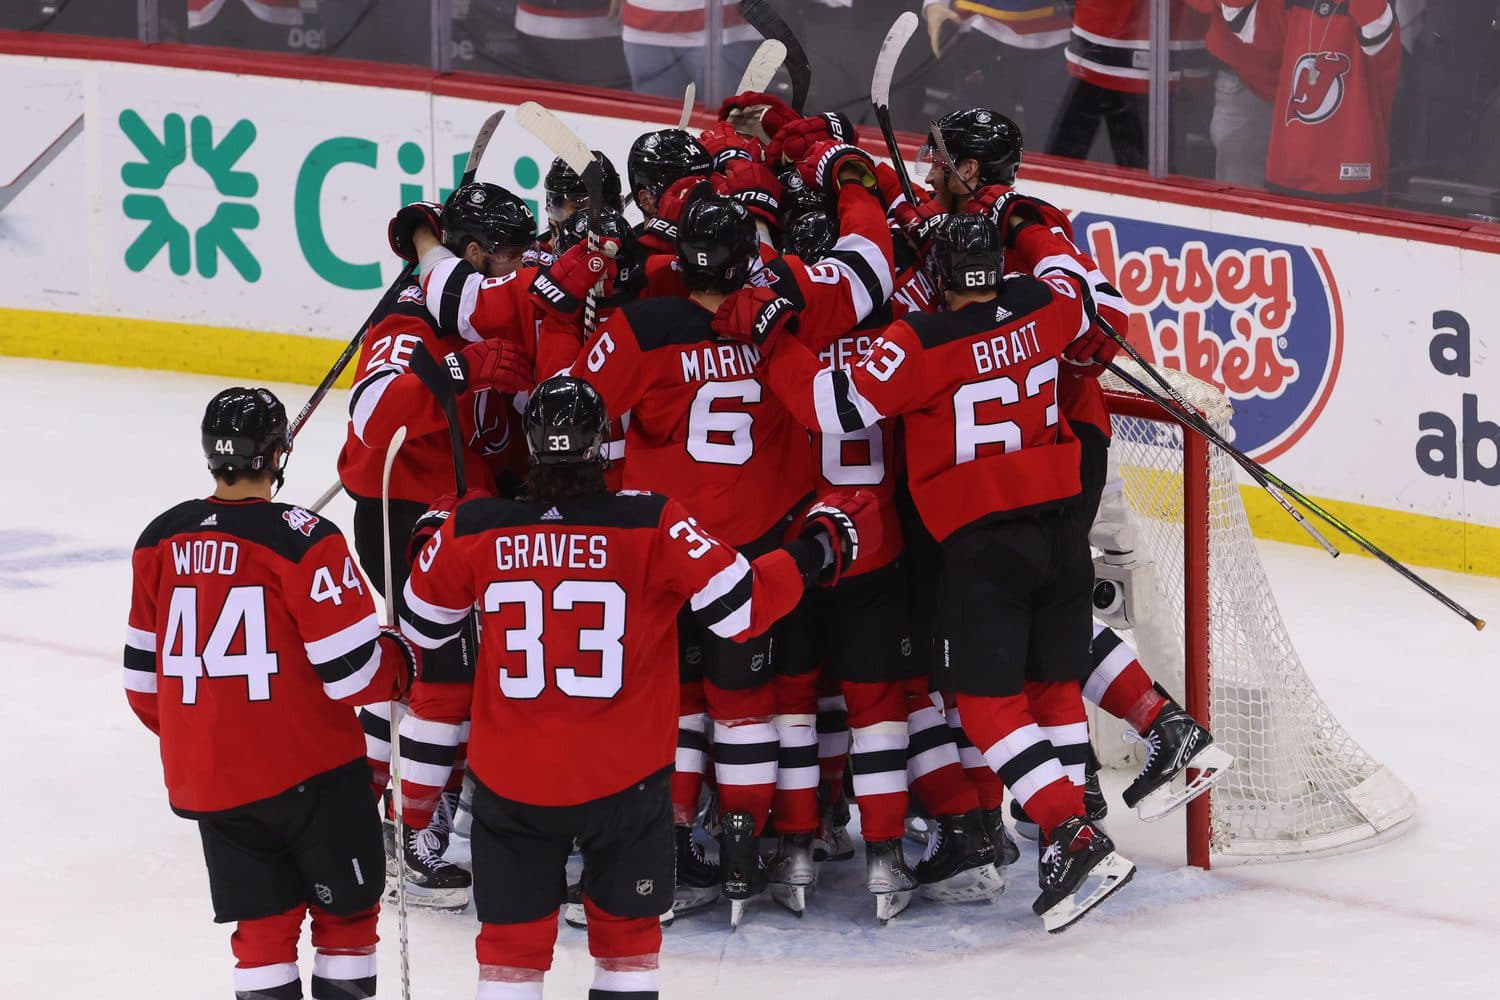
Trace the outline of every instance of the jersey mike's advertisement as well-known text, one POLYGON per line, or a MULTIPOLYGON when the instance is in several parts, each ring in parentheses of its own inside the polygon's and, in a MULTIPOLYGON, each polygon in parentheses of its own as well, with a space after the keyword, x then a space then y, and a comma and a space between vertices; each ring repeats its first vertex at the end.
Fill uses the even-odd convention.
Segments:
MULTIPOLYGON (((385 222, 403 202, 444 198, 455 186, 476 128, 502 101, 440 95, 406 80, 405 89, 256 75, 216 73, 142 63, 0 55, 0 79, 10 100, 11 139, 0 159, 0 254, 0 352, 315 383, 402 263, 386 247, 385 222), (81 115, 82 134, 60 142, 81 115)), ((1024 165, 1017 186, 1068 211, 1079 239, 1132 308, 1129 338, 1148 358, 1219 385, 1233 405, 1236 444, 1311 495, 1373 509, 1349 514, 1376 543, 1425 564, 1500 574, 1500 375, 1484 323, 1489 290, 1500 282, 1500 254, 1470 248, 1437 230, 1384 236, 1236 211, 1233 200, 1210 208, 1174 200, 1170 185, 1156 197, 1118 193, 1083 174, 1070 184, 1030 182, 1024 165)), ((486 154, 478 179, 504 185, 539 210, 550 152, 508 119, 486 154)), ((595 100, 585 114, 555 107, 584 140, 619 164, 639 132, 671 123, 622 98, 617 111, 595 100)), ((1255 490, 1246 493, 1258 531, 1293 540, 1302 533, 1255 490)))

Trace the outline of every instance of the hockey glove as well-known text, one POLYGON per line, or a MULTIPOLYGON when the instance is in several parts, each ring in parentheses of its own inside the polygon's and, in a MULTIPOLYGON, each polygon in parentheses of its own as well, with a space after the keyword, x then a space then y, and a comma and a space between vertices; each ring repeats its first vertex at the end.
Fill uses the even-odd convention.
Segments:
POLYGON ((770 142, 787 123, 801 117, 796 111, 779 98, 769 94, 756 92, 745 92, 726 99, 721 106, 719 118, 730 123, 737 131, 752 136, 764 142, 770 142))
POLYGON ((639 243, 648 253, 676 255, 677 249, 678 225, 688 202, 692 199, 707 193, 725 193, 725 180, 722 174, 714 174, 708 177, 692 176, 681 178, 668 187, 656 201, 657 213, 643 223, 639 243))
POLYGON ((475 393, 488 389, 510 395, 531 389, 534 384, 534 373, 522 349, 512 342, 496 338, 488 338, 465 346, 460 353, 467 371, 468 390, 475 393))
POLYGON ((390 696, 387 700, 403 700, 416 680, 420 679, 419 657, 416 648, 397 628, 389 626, 381 626, 378 641, 381 647, 382 660, 389 656, 397 664, 395 678, 390 696))
POLYGON ((781 334, 795 335, 799 321, 798 313, 791 301, 766 288, 752 286, 733 293, 719 306, 711 323, 712 330, 721 337, 752 344, 769 352, 781 334))
POLYGON ((726 121, 700 133, 700 141, 712 156, 715 170, 723 170, 726 164, 735 160, 742 160, 754 163, 765 163, 766 151, 764 144, 757 138, 739 133, 726 121))
POLYGON ((1009 245, 1013 241, 1015 233, 1026 225, 1042 223, 1042 218, 1031 199, 1018 193, 1006 185, 995 184, 985 186, 977 191, 966 207, 966 211, 986 214, 999 230, 1009 245))
MULTIPOLYGON (((462 502, 492 496, 486 491, 470 487, 461 500, 454 492, 447 493, 432 501, 427 511, 416 521, 405 551, 408 565, 417 566, 428 544, 462 502)), ((427 559, 427 566, 431 561, 430 555, 427 559)))
POLYGON ((579 312, 589 291, 601 281, 605 284, 600 294, 605 297, 611 294, 618 267, 615 258, 620 248, 620 241, 613 237, 603 237, 597 250, 591 250, 586 241, 576 244, 560 255, 550 267, 538 273, 530 286, 529 295, 538 306, 569 319, 579 312))
POLYGON ((415 202, 404 206, 394 215, 388 224, 388 241, 391 249, 399 258, 416 264, 419 255, 415 244, 414 233, 420 226, 429 229, 436 238, 440 236, 442 227, 441 218, 442 206, 432 202, 415 202))
POLYGON ((1066 362, 1080 366, 1104 366, 1113 360, 1120 350, 1120 343, 1105 332, 1097 320, 1088 330, 1065 347, 1062 356, 1066 362))
POLYGON ((838 492, 826 495, 813 505, 804 517, 802 536, 823 532, 830 545, 830 559, 816 581, 823 586, 834 586, 857 561, 861 551, 872 552, 879 547, 881 528, 879 505, 873 494, 866 490, 838 492))
POLYGON ((759 220, 766 223, 774 233, 780 230, 780 215, 783 184, 766 165, 742 160, 735 160, 728 163, 723 173, 725 193, 732 199, 740 203, 759 220))
POLYGON ((819 115, 798 119, 787 124, 776 136, 767 148, 767 156, 773 165, 794 164, 800 162, 814 145, 822 141, 851 142, 856 138, 852 122, 840 112, 826 112, 819 115))
POLYGON ((872 191, 878 189, 874 160, 863 150, 851 145, 830 141, 823 141, 813 145, 797 165, 799 174, 808 186, 827 193, 835 193, 845 181, 856 181, 872 191))
POLYGON ((941 223, 947 218, 947 214, 937 201, 928 201, 914 207, 905 202, 897 203, 891 210, 891 217, 906 235, 919 250, 924 250, 941 223))

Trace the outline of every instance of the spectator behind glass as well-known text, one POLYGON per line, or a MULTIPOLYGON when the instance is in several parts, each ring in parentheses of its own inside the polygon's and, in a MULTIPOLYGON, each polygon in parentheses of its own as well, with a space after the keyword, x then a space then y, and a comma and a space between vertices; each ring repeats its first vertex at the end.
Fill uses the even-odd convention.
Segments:
POLYGON ((1068 43, 1072 21, 1066 5, 1031 0, 923 0, 923 12, 931 52, 938 60, 933 81, 951 90, 950 107, 991 107, 1014 120, 1025 135, 1045 136, 1051 130, 1069 83, 1068 66, 1061 47, 1068 43))
POLYGON ((398 0, 188 0, 183 5, 179 0, 176 19, 167 12, 162 25, 164 39, 184 39, 182 28, 185 5, 185 41, 194 44, 293 52, 423 65, 430 63, 430 14, 426 5, 398 0))
POLYGON ((634 92, 680 100, 689 82, 695 83, 700 104, 710 100, 705 79, 707 2, 719 4, 722 12, 722 44, 715 54, 720 68, 719 81, 725 95, 730 95, 761 40, 757 30, 745 23, 736 4, 722 0, 614 0, 621 23, 624 54, 634 92))
MULTIPOLYGON (((502 70, 541 80, 619 89, 629 89, 630 77, 620 39, 619 0, 522 0, 515 4, 516 68, 502 70)), ((502 0, 470 0, 473 8, 502 6, 502 0)))
MULTIPOLYGON (((1279 76, 1285 9, 1275 2, 1258 9, 1258 23, 1251 40, 1243 40, 1235 31, 1218 0, 1188 0, 1188 4, 1212 18, 1206 39, 1209 53, 1220 62, 1216 72, 1210 136, 1215 152, 1215 178, 1228 183, 1263 189, 1271 128, 1272 108, 1279 76)), ((1248 16, 1248 10, 1239 10, 1236 18, 1248 16)))
POLYGON ((1281 5, 1285 16, 1266 172, 1267 187, 1274 192, 1333 200, 1380 202, 1386 189, 1391 108, 1401 60, 1398 24, 1388 0, 1221 0, 1234 34, 1252 45, 1265 7, 1281 5))
MULTIPOLYGON (((855 124, 875 125, 870 99, 871 79, 879 49, 892 23, 902 13, 913 8, 917 0, 771 0, 774 7, 781 13, 804 47, 814 71, 806 110, 810 113, 833 111, 844 114, 855 124)), ((913 38, 896 68, 891 91, 892 118, 896 128, 921 132, 929 123, 922 113, 926 95, 924 85, 931 58, 925 47, 913 38)))
MULTIPOLYGON (((1108 137, 1114 162, 1122 167, 1147 167, 1147 97, 1151 46, 1149 20, 1151 0, 1078 0, 1074 12, 1072 32, 1066 54, 1071 81, 1047 152, 1077 159, 1087 159, 1102 126, 1108 137)), ((1206 131, 1209 112, 1208 59, 1203 39, 1209 21, 1202 14, 1185 6, 1184 0, 1171 0, 1170 17, 1172 46, 1169 79, 1173 94, 1169 170, 1203 177, 1213 175, 1206 131)))

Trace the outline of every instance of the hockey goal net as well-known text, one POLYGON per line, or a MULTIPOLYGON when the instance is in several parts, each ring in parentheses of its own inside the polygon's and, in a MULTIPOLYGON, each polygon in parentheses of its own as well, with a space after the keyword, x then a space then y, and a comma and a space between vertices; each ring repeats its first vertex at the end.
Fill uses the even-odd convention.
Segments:
MULTIPOLYGON (((1317 692, 1290 639, 1253 540, 1239 490, 1234 461, 1112 373, 1103 380, 1112 417, 1111 478, 1092 541, 1116 548, 1109 532, 1121 532, 1139 559, 1152 562, 1154 582, 1134 617, 1137 626, 1121 632, 1150 674, 1172 692, 1235 758, 1235 764, 1208 793, 1188 806, 1188 863, 1207 868, 1210 861, 1286 858, 1354 849, 1385 839, 1415 815, 1415 799, 1398 777, 1376 761, 1344 730, 1317 692)), ((1160 371, 1227 439, 1232 406, 1217 388, 1182 372, 1160 371)), ((1104 766, 1139 766, 1121 740, 1122 726, 1096 712, 1095 747, 1104 766)), ((1123 358, 1120 363, 1144 385, 1153 384, 1135 363, 1123 358)))

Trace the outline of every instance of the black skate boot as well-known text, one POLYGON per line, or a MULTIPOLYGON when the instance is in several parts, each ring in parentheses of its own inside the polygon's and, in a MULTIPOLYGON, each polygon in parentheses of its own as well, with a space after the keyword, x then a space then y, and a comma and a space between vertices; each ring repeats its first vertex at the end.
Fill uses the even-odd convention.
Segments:
POLYGON ((846 829, 851 817, 848 798, 840 796, 823 810, 821 828, 813 846, 813 857, 816 862, 850 860, 854 855, 853 840, 846 829))
POLYGON ((805 911, 806 889, 816 884, 818 873, 814 857, 814 836, 810 833, 781 835, 775 856, 768 869, 768 879, 773 899, 800 917, 805 911))
POLYGON ((921 885, 917 875, 907 864, 903 850, 901 837, 884 841, 866 842, 866 883, 868 891, 875 896, 878 923, 883 926, 909 906, 913 892, 921 885))
MULTIPOLYGON (((413 905, 445 910, 466 908, 469 901, 471 878, 467 871, 443 859, 438 848, 441 842, 438 833, 429 825, 426 829, 418 830, 408 826, 404 828, 404 851, 405 889, 408 902, 413 905)), ((388 890, 388 898, 394 898, 394 890, 388 890)))
POLYGON ((1210 733, 1167 695, 1159 684, 1155 689, 1167 701, 1143 737, 1127 732, 1126 741, 1145 743, 1146 761, 1140 773, 1123 794, 1125 805, 1136 808, 1141 820, 1152 821, 1158 819, 1203 793, 1235 762, 1233 756, 1215 744, 1210 733), (1190 768, 1198 771, 1179 791, 1172 788, 1172 780, 1190 768))
POLYGON ((1004 891, 1004 878, 996 864, 996 850, 988 835, 981 811, 976 809, 961 815, 940 816, 928 842, 927 851, 915 867, 914 873, 922 884, 924 897, 939 902, 973 902, 991 900, 1004 891))
POLYGON ((1048 932, 1056 933, 1065 929, 1130 881, 1135 872, 1135 865, 1117 853, 1111 840, 1096 824, 1082 817, 1075 816, 1062 823, 1039 842, 1039 885, 1041 893, 1033 904, 1033 912, 1041 917, 1048 932))
MULTIPOLYGON (((1108 813, 1108 806, 1101 787, 1098 776, 1099 765, 1091 747, 1085 773, 1084 798, 1085 809, 1089 820, 1096 823, 1104 819, 1108 813)), ((1028 817, 1018 800, 1012 798, 1010 804, 1011 817, 1016 826, 1017 833, 1028 840, 1036 840, 1040 833, 1038 825, 1028 817)))
POLYGON ((731 900, 731 930, 737 929, 749 900, 763 892, 767 886, 767 873, 759 852, 754 817, 746 811, 724 813, 719 838, 720 851, 719 855, 723 895, 731 900))
POLYGON ((673 913, 679 915, 696 912, 712 905, 720 896, 721 871, 718 865, 707 860, 700 845, 694 840, 692 827, 678 824, 675 828, 676 846, 676 885, 673 904, 673 913))
POLYGON ((998 806, 992 809, 983 811, 985 826, 991 841, 996 846, 997 862, 1003 869, 1019 861, 1020 849, 1005 827, 1003 817, 1003 808, 998 806))

